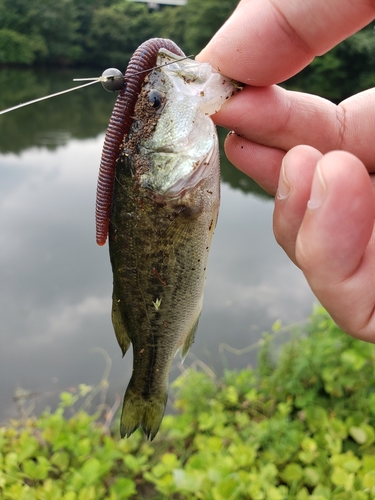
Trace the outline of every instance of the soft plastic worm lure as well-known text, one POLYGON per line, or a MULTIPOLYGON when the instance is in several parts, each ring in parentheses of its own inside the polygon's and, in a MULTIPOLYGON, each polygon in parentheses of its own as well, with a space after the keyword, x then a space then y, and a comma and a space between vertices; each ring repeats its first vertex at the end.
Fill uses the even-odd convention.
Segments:
POLYGON ((1 115, 38 102, 86 87, 100 82, 105 90, 111 92, 120 91, 115 103, 105 137, 99 171, 96 200, 96 240, 99 245, 104 245, 107 239, 111 201, 113 188, 115 165, 123 138, 128 132, 132 119, 135 103, 146 76, 154 67, 158 51, 163 48, 181 56, 181 60, 187 57, 175 43, 168 39, 154 38, 146 41, 136 50, 129 62, 125 75, 119 70, 115 68, 107 68, 100 77, 77 78, 72 81, 89 81, 81 85, 10 107, 0 112, 1 115))
POLYGON ((96 240, 98 245, 104 245, 107 239, 116 161, 119 155, 120 147, 124 136, 128 133, 132 120, 135 104, 145 78, 155 64, 158 51, 163 48, 185 58, 185 55, 175 43, 168 39, 154 38, 146 41, 137 49, 130 60, 124 77, 127 84, 122 86, 113 109, 105 137, 100 166, 98 181, 96 203, 96 240))

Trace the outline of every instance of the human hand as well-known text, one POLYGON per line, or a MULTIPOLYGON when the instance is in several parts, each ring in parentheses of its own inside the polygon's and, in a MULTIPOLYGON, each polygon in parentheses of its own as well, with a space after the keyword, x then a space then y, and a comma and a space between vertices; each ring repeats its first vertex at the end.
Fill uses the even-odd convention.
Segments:
POLYGON ((375 8, 368 5, 341 0, 338 4, 321 0, 298 1, 282 0, 272 3, 265 0, 242 0, 234 14, 197 58, 208 61, 225 75, 252 85, 230 100, 215 117, 215 122, 235 131, 227 138, 225 146, 228 158, 272 194, 277 192, 274 216, 274 229, 276 238, 289 256, 303 271, 313 291, 341 328, 356 337, 375 342, 375 256, 374 239, 375 199, 372 182, 368 172, 375 172, 375 158, 373 147, 375 127, 375 90, 370 90, 348 99, 338 106, 318 97, 284 90, 276 86, 262 87, 276 83, 293 75, 310 62, 314 56, 321 54, 372 20, 375 15, 375 8), (283 168, 280 176, 280 166, 283 161, 283 168))

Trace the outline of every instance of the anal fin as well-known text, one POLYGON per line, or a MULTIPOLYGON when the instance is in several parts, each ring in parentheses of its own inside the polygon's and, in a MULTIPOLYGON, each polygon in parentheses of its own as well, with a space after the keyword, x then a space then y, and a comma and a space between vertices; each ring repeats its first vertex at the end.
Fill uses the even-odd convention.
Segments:
POLYGON ((198 317, 190 330, 186 336, 183 343, 181 348, 180 353, 181 362, 183 362, 185 359, 187 355, 190 348, 194 342, 195 336, 198 326, 200 315, 199 313, 198 317))

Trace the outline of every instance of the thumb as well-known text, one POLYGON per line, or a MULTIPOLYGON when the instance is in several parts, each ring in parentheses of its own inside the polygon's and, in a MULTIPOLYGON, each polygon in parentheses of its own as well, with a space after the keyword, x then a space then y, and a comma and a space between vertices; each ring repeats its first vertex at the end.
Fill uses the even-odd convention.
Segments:
POLYGON ((309 203, 297 237, 296 248, 296 260, 303 271, 314 293, 340 327, 348 333, 362 339, 375 342, 375 249, 372 237, 374 227, 375 209, 375 198, 370 176, 361 161, 351 154, 341 151, 335 151, 325 155, 319 160, 314 174, 309 203))

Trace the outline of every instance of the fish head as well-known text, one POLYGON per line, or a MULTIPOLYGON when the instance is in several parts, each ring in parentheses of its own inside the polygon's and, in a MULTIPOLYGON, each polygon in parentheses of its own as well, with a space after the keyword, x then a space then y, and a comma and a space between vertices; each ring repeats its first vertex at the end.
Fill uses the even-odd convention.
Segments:
POLYGON ((140 175, 141 185, 160 195, 178 197, 181 192, 192 188, 211 173, 212 168, 218 169, 218 143, 215 125, 209 116, 219 110, 225 101, 237 92, 239 87, 230 79, 221 75, 207 63, 203 63, 187 58, 182 58, 162 48, 157 55, 157 65, 146 78, 136 106, 136 114, 140 117, 136 121, 138 151, 147 167, 140 175))

